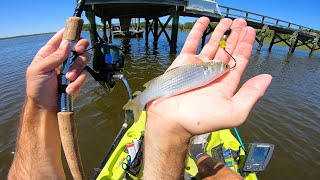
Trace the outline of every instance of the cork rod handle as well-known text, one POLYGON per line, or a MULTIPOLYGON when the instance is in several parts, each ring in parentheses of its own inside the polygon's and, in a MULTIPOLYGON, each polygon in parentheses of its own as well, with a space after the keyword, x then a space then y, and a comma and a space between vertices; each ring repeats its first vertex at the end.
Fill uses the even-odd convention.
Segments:
POLYGON ((72 112, 60 112, 58 113, 58 117, 59 129, 63 148, 67 161, 69 167, 72 175, 75 180, 84 180, 85 176, 83 168, 81 161, 78 142, 77 139, 77 134, 74 119, 74 113, 72 112))
POLYGON ((83 24, 83 20, 79 17, 70 17, 67 21, 65 28, 64 35, 63 34, 63 39, 70 40, 68 41, 73 41, 77 42, 80 38, 80 36, 83 24))

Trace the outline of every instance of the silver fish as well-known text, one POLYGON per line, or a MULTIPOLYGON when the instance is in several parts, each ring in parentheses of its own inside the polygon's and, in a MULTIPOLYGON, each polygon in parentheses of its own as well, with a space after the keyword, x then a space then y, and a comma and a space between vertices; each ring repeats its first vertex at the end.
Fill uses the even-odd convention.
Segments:
POLYGON ((146 104, 151 101, 158 98, 164 97, 168 97, 176 95, 208 84, 224 74, 230 70, 230 66, 226 63, 209 61, 211 62, 203 62, 199 64, 194 64, 182 66, 177 67, 150 81, 145 84, 146 89, 142 93, 126 103, 123 107, 123 109, 128 110, 132 110, 134 115, 134 121, 138 120, 146 104))

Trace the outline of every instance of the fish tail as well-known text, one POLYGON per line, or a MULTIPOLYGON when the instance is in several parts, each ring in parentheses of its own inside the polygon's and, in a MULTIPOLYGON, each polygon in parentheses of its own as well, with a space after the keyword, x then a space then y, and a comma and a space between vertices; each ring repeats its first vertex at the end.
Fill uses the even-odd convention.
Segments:
POLYGON ((139 119, 142 112, 144 108, 144 105, 141 103, 140 103, 139 99, 135 98, 133 99, 128 101, 123 107, 124 110, 132 110, 133 112, 135 122, 136 121, 139 119))

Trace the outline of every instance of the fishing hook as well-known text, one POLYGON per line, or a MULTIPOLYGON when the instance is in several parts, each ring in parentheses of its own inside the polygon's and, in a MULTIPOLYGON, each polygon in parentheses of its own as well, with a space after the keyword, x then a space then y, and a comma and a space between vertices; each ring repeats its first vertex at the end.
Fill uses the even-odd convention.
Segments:
POLYGON ((235 68, 237 64, 237 62, 235 58, 224 48, 223 48, 226 53, 233 59, 234 63, 234 64, 231 68, 230 66, 230 70, 235 68))
POLYGON ((237 64, 237 62, 235 58, 225 49, 226 45, 226 41, 227 37, 231 34, 231 29, 230 29, 226 31, 223 36, 220 42, 220 47, 224 49, 224 50, 233 60, 235 64, 231 67, 230 66, 230 70, 235 68, 237 64))

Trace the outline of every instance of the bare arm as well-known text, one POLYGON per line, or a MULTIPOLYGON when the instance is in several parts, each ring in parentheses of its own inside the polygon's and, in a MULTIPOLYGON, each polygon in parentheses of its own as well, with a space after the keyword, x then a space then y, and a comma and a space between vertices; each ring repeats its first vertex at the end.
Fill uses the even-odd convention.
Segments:
MULTIPOLYGON (((61 144, 57 121, 58 99, 58 87, 57 76, 59 73, 59 67, 68 56, 70 51, 70 47, 68 41, 62 41, 63 29, 50 39, 45 46, 40 49, 27 70, 26 77, 26 100, 21 115, 17 140, 15 156, 8 175, 8 179, 65 179, 65 177, 61 161, 61 144)), ((78 42, 75 50, 81 55, 77 57, 74 64, 66 75, 69 80, 73 82, 68 85, 66 92, 70 94, 74 94, 78 92, 85 81, 87 76, 83 70, 90 58, 90 54, 84 52, 89 44, 87 40, 82 39, 78 42)))
POLYGON ((39 108, 31 99, 27 99, 24 108, 20 122, 20 127, 18 135, 15 155, 14 160, 8 175, 9 179, 65 179, 61 159, 61 144, 57 122, 56 111, 43 109, 39 108))
POLYGON ((161 119, 153 118, 151 114, 148 114, 148 120, 146 125, 145 140, 145 146, 144 155, 145 159, 144 164, 144 179, 161 179, 165 180, 180 179, 184 179, 183 174, 188 145, 191 137, 191 135, 187 133, 185 135, 184 133, 178 134, 172 129, 167 129, 156 122, 161 122, 161 119))

